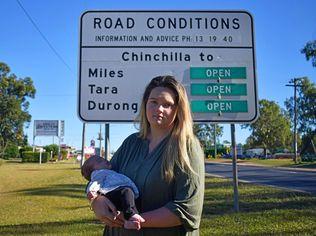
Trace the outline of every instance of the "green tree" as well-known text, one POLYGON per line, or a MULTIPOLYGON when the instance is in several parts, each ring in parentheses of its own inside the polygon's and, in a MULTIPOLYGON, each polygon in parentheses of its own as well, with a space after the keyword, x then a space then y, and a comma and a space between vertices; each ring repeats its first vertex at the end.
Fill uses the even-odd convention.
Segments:
POLYGON ((5 150, 4 155, 3 154, 4 159, 15 158, 19 157, 19 151, 18 146, 13 144, 9 144, 5 150))
POLYGON ((29 77, 23 78, 17 78, 16 74, 10 73, 10 67, 4 63, 0 62, 0 156, 3 156, 5 150, 10 143, 17 145, 23 145, 25 142, 26 137, 25 137, 23 129, 24 125, 28 125, 31 119, 31 115, 28 113, 29 103, 26 98, 34 98, 36 91, 33 85, 32 79, 29 77))
POLYGON ((53 157, 57 156, 55 157, 59 156, 58 155, 59 146, 56 144, 51 144, 49 145, 48 145, 44 147, 45 151, 49 153, 50 154, 52 150, 53 157))
POLYGON ((302 143, 300 153, 302 156, 311 154, 315 155, 316 153, 316 137, 315 132, 311 133, 305 134, 302 136, 302 143))
MULTIPOLYGON (((214 124, 204 123, 202 124, 194 124, 193 128, 194 130, 195 135, 196 135, 204 148, 207 148, 214 144, 214 124)), ((222 136, 223 134, 223 127, 222 127, 217 124, 215 125, 216 135, 216 140, 218 144, 218 138, 222 136)))
POLYGON ((243 150, 251 149, 252 148, 256 148, 257 146, 256 141, 255 141, 253 136, 249 136, 246 140, 246 142, 243 146, 243 150))
POLYGON ((312 62, 312 64, 315 68, 316 66, 316 40, 311 41, 307 42, 305 46, 301 51, 301 53, 305 54, 306 59, 309 61, 311 58, 312 62))
MULTIPOLYGON (((316 126, 316 87, 314 83, 310 81, 306 76, 300 82, 299 86, 297 88, 297 98, 296 102, 297 110, 297 126, 299 133, 305 134, 309 134, 315 132, 316 126)), ((290 117, 294 117, 294 99, 292 96, 290 99, 286 99, 285 104, 286 108, 289 113, 290 117)))
POLYGON ((254 147, 260 147, 264 148, 266 156, 267 150, 273 151, 280 147, 285 148, 290 147, 292 138, 291 139, 290 120, 286 113, 274 101, 260 100, 259 103, 259 109, 260 115, 257 121, 251 124, 242 125, 242 128, 246 128, 250 129, 251 133, 247 140, 247 146, 254 147))

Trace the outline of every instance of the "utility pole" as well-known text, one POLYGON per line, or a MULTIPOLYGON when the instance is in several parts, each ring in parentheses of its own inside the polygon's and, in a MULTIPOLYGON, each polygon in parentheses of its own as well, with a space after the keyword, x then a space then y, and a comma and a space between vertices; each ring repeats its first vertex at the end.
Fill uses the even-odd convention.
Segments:
POLYGON ((294 159, 295 163, 298 163, 297 143, 297 87, 302 87, 302 85, 298 84, 298 81, 300 81, 305 78, 303 77, 299 77, 301 78, 295 78, 288 82, 290 83, 285 86, 294 87, 294 114, 293 129, 294 135, 293 133, 294 145, 294 159))

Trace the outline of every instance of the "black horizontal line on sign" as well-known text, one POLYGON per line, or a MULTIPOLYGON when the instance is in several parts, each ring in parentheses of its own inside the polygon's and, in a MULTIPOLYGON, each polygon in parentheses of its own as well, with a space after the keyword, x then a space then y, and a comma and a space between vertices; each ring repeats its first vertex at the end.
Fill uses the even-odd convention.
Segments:
POLYGON ((222 46, 81 46, 81 48, 227 48, 244 49, 253 49, 253 47, 249 46, 245 47, 237 46, 228 47, 222 46))

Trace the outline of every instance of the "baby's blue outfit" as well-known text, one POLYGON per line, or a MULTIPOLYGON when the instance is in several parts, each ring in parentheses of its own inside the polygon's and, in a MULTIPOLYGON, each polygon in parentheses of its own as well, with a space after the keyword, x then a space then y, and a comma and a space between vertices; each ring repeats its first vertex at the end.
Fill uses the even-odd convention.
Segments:
POLYGON ((133 191, 135 195, 135 199, 139 197, 139 192, 136 186, 132 180, 125 175, 116 172, 112 170, 106 169, 99 169, 101 170, 96 170, 92 172, 91 176, 91 180, 88 185, 86 189, 86 192, 98 192, 105 195, 105 194, 114 190, 121 187, 130 187, 133 191))

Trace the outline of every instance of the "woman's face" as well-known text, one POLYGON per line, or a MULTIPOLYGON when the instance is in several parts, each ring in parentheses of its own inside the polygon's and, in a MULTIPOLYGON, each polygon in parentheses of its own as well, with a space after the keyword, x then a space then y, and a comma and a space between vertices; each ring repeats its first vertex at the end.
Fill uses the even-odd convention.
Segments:
POLYGON ((146 116, 151 128, 167 129, 168 130, 172 128, 176 115, 177 108, 176 104, 175 95, 171 89, 163 87, 155 87, 151 92, 148 99, 146 106, 146 116))

